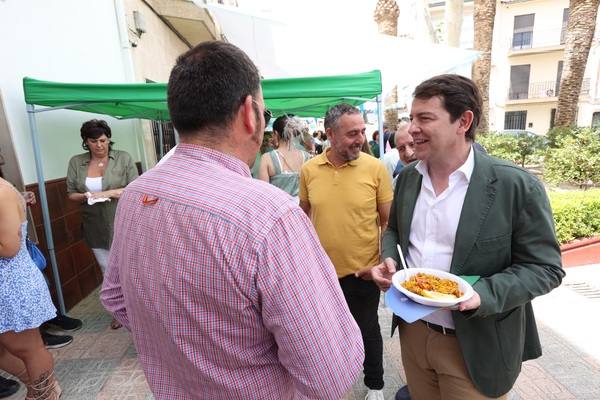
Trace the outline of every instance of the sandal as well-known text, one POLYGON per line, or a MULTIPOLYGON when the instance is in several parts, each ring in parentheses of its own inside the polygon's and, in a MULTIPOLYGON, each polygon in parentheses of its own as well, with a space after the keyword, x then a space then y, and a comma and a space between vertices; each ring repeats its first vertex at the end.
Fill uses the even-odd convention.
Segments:
POLYGON ((48 376, 38 379, 38 381, 31 383, 27 385, 28 392, 27 395, 26 400, 58 400, 62 394, 62 390, 59 385, 54 376, 54 372, 50 370, 48 376))

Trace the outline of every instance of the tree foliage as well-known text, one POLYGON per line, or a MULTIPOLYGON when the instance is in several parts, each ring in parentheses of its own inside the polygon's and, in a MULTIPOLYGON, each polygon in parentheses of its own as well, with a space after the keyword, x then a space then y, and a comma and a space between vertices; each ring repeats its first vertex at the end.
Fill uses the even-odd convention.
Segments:
POLYGON ((546 136, 548 140, 548 146, 551 148, 555 148, 559 147, 559 142, 566 137, 572 137, 577 133, 577 128, 573 126, 567 127, 554 127, 549 130, 546 136))
POLYGON ((555 137, 557 147, 548 149, 544 165, 544 179, 548 182, 553 184, 568 183, 577 185, 581 188, 585 188, 593 184, 600 183, 600 136, 598 132, 588 128, 578 128, 569 132, 565 130, 555 137))
POLYGON ((492 132, 477 136, 477 141, 487 150, 490 155, 513 162, 523 167, 526 165, 537 164, 543 160, 546 148, 546 139, 543 137, 527 135, 526 133, 513 135, 511 134, 502 134, 492 132))

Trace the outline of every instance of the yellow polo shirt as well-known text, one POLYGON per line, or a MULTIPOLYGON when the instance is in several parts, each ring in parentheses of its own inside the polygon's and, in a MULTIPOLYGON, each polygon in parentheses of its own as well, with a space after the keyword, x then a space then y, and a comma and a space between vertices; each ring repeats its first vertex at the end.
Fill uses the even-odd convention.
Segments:
POLYGON ((371 156, 361 153, 358 159, 349 162, 337 168, 327 160, 327 151, 305 163, 301 169, 299 199, 310 204, 310 217, 319 237, 320 241, 335 267, 339 278, 352 274, 361 268, 379 263, 379 226, 377 205, 391 201, 393 197, 390 179, 382 162, 371 156))

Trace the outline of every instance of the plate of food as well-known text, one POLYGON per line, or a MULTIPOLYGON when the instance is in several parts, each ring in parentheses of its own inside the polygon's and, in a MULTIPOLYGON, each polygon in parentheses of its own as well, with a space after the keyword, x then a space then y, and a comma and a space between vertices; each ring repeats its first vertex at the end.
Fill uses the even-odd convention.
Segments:
POLYGON ((444 271, 427 268, 411 268, 398 271, 392 277, 392 283, 399 291, 414 301, 424 305, 440 307, 450 307, 468 299, 473 295, 473 289, 471 285, 463 279, 456 275, 444 271))

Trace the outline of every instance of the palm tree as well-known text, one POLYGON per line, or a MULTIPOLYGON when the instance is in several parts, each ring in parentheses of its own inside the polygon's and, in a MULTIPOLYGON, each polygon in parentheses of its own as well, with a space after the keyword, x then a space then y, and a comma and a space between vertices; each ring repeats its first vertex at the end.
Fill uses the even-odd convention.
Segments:
POLYGON ((570 0, 569 13, 565 42, 564 61, 555 119, 555 125, 564 127, 575 125, 579 98, 590 48, 595 31, 596 21, 600 0, 570 0))
MULTIPOLYGON (((398 19, 400 11, 398 6, 394 0, 378 0, 374 13, 374 19, 378 26, 379 33, 385 34, 393 36, 397 36, 398 24, 398 19)), ((397 125, 398 117, 398 113, 396 108, 385 110, 384 119, 389 129, 395 132, 397 125)), ((395 106, 398 101, 397 91, 397 87, 394 87, 391 92, 385 100, 385 104, 389 105, 392 104, 395 106)))
POLYGON ((474 49, 481 52, 480 58, 473 64, 472 75, 473 80, 480 90, 483 102, 482 117, 477 129, 477 133, 486 133, 489 129, 489 86, 491 66, 491 55, 493 39, 493 32, 496 10, 496 0, 474 0, 474 49))

